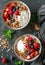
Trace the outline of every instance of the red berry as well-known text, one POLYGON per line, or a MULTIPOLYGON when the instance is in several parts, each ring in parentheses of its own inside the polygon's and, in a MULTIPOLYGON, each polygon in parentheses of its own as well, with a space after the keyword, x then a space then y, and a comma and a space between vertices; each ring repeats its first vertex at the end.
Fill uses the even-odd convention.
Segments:
POLYGON ((7 19, 6 17, 6 21, 9 21, 9 16, 7 19))
POLYGON ((7 59, 5 58, 3 58, 2 61, 2 63, 7 63, 7 59))
POLYGON ((12 6, 12 7, 17 5, 15 4, 17 3, 11 3, 10 6, 12 6))
POLYGON ((34 39, 32 37, 28 37, 28 41, 32 42, 31 41, 34 39))
POLYGON ((39 53, 40 52, 36 51, 34 52, 34 56, 37 56, 39 53))
POLYGON ((34 48, 37 50, 40 46, 40 44, 38 43, 34 43, 34 48))
POLYGON ((4 18, 6 18, 8 17, 8 13, 6 12, 4 12, 4 16, 3 14, 4 18))
POLYGON ((17 15, 19 15, 19 10, 16 10, 14 14, 17 15))
POLYGON ((30 49, 30 53, 33 53, 35 51, 32 47, 32 49, 30 49))
POLYGON ((12 14, 13 13, 11 9, 10 11, 9 9, 8 14, 12 14))
POLYGON ((34 58, 34 52, 30 54, 30 58, 34 58))
POLYGON ((8 6, 5 10, 7 13, 9 10, 8 6))
POLYGON ((30 47, 28 43, 24 46, 28 49, 30 48, 30 47))
POLYGON ((26 59, 29 60, 30 59, 30 55, 28 55, 26 59))
POLYGON ((12 6, 10 4, 8 8, 10 9, 8 10, 12 10, 12 6))

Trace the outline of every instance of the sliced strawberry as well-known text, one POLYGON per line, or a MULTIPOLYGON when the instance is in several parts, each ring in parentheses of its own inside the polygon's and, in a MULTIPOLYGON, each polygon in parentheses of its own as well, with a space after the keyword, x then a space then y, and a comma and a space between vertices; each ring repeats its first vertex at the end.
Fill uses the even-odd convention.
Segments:
POLYGON ((34 43, 34 48, 37 50, 40 46, 40 44, 38 43, 34 43))
POLYGON ((13 6, 11 7, 18 5, 15 3, 11 3, 10 6, 13 6))
POLYGON ((3 16, 5 17, 3 18, 7 18, 8 17, 8 13, 6 12, 4 12, 3 16))
POLYGON ((34 58, 34 52, 30 54, 30 57, 31 59, 34 58))
POLYGON ((11 20, 8 18, 10 17, 6 18, 6 22, 7 21, 11 20))
POLYGON ((7 13, 9 10, 8 6, 5 10, 7 13))
POLYGON ((9 9, 8 14, 12 14, 13 13, 11 9, 10 11, 9 9))
POLYGON ((16 10, 14 14, 17 16, 18 14, 19 16, 19 10, 16 10))
POLYGON ((27 42, 25 45, 25 48, 29 49, 30 47, 30 46, 27 42))
POLYGON ((39 53, 40 52, 36 51, 34 52, 34 56, 37 56, 39 53))
POLYGON ((10 4, 8 8, 10 9, 8 10, 12 10, 12 6, 10 4))
POLYGON ((10 10, 12 10, 12 6, 7 6, 5 10, 7 12, 10 10))
POLYGON ((34 39, 32 37, 28 37, 28 41, 32 42, 31 41, 34 39))
POLYGON ((32 47, 30 50, 30 53, 33 53, 35 51, 32 47))
POLYGON ((30 59, 30 55, 28 55, 26 59, 29 60, 30 59))
POLYGON ((5 58, 3 58, 2 61, 2 63, 7 63, 7 59, 5 58))

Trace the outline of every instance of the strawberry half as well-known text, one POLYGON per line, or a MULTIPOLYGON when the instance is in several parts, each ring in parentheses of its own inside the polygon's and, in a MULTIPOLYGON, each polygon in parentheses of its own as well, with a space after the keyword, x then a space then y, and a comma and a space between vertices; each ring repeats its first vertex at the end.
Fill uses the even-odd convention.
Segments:
POLYGON ((5 58, 3 58, 2 61, 2 63, 7 63, 7 59, 5 58))
POLYGON ((36 50, 39 49, 40 45, 39 43, 34 43, 34 47, 36 50))
POLYGON ((33 53, 35 51, 32 47, 30 50, 30 53, 33 53))

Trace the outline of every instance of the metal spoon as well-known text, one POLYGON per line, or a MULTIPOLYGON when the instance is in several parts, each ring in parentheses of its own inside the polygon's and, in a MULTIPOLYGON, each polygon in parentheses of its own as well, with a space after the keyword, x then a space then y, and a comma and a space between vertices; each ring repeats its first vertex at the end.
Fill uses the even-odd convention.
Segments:
POLYGON ((40 26, 37 24, 35 24, 34 27, 34 29, 37 33, 37 35, 40 35, 41 39, 40 39, 42 43, 43 41, 44 43, 44 41, 40 33, 40 26))

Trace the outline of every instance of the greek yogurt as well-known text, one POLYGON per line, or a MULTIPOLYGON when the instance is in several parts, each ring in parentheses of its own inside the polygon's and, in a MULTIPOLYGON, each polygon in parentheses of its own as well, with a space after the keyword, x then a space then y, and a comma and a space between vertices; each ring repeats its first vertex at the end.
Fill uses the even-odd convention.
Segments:
POLYGON ((18 40, 20 41, 18 42, 17 47, 18 51, 23 52, 24 52, 24 48, 25 48, 24 44, 22 40, 18 40))
POLYGON ((27 22, 29 17, 28 18, 29 14, 28 16, 28 12, 24 11, 21 11, 20 16, 18 16, 18 20, 20 24, 18 25, 22 26, 27 22))

